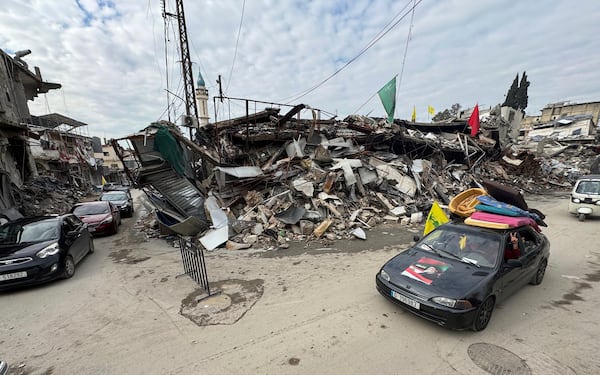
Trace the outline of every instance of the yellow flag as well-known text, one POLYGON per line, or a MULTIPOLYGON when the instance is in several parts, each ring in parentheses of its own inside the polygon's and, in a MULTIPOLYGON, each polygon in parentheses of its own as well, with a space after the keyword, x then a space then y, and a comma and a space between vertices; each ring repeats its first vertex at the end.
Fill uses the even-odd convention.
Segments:
POLYGON ((413 107, 412 115, 411 117, 411 121, 414 122, 416 121, 416 109, 414 105, 413 107))
POLYGON ((449 219, 446 215, 443 210, 436 201, 434 201, 428 215, 425 223, 424 234, 425 235, 432 231, 439 226, 449 221, 449 219))
POLYGON ((101 181, 102 186, 105 186, 103 185, 107 184, 107 182, 104 176, 102 176, 101 181))
POLYGON ((435 111, 433 107, 429 105, 428 108, 428 113, 433 116, 435 113, 435 111))

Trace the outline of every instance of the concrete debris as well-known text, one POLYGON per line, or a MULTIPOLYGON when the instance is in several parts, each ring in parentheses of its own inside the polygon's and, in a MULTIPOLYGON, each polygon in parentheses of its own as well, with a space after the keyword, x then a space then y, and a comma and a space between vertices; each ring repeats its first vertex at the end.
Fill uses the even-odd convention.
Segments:
POLYGON ((365 231, 361 228, 355 228, 355 229, 351 231, 351 234, 357 238, 364 240, 366 240, 367 237, 365 231))
MULTIPOLYGON (((229 248, 237 248, 237 244, 249 244, 254 247, 283 248, 292 240, 326 240, 344 238, 366 238, 366 231, 385 221, 414 226, 422 223, 434 200, 447 205, 451 197, 469 188, 480 187, 483 180, 491 180, 519 187, 523 192, 538 193, 567 188, 581 175, 588 173, 593 160, 600 151, 597 143, 567 141, 563 139, 541 142, 520 136, 511 123, 504 120, 500 111, 492 111, 482 122, 482 132, 473 138, 465 120, 426 124, 397 120, 391 125, 386 120, 353 115, 343 120, 303 120, 294 116, 280 116, 276 109, 268 109, 249 118, 239 118, 198 129, 195 144, 180 135, 174 135, 185 152, 195 154, 200 166, 195 168, 196 184, 205 196, 206 219, 212 221, 212 230, 198 233, 196 238, 209 250, 229 243, 229 248)), ((162 188, 167 202, 177 202, 182 192, 162 188)), ((131 182, 145 186, 159 183, 146 179, 131 182)), ((173 210, 185 217, 186 211, 174 206, 173 210)), ((168 127, 169 132, 179 132, 175 127, 168 127)), ((182 168, 188 180, 194 179, 182 168)))

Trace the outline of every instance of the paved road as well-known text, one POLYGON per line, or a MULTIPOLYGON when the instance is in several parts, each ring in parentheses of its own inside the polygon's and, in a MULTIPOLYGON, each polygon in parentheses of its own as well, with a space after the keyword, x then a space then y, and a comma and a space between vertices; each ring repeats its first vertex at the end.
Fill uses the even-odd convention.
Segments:
MULTIPOLYGON (((448 331, 403 312, 380 296, 374 288, 374 275, 380 265, 403 247, 400 243, 370 250, 368 242, 355 245, 366 247, 362 252, 347 251, 346 246, 314 246, 310 253, 296 252, 268 258, 252 252, 219 250, 206 255, 212 287, 222 293, 195 303, 200 293, 191 280, 183 275, 178 250, 163 240, 147 239, 135 228, 136 218, 125 219, 118 235, 96 239, 96 252, 79 265, 73 279, 0 295, 0 356, 16 367, 15 374, 303 374, 378 373, 503 374, 508 372, 526 374, 600 374, 597 310, 600 304, 597 290, 600 277, 600 251, 597 246, 599 220, 581 223, 566 214, 566 199, 542 198, 528 202, 546 213, 549 226, 545 231, 552 243, 551 261, 543 285, 526 288, 498 307, 488 328, 481 333, 448 331)), ((397 232, 387 231, 379 234, 397 243, 397 232)))

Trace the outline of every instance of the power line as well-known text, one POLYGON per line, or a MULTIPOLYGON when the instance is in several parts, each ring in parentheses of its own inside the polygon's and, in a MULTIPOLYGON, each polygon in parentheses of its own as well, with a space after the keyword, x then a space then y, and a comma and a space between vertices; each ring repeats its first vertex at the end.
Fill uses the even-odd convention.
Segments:
POLYGON ((241 15, 240 22, 238 30, 236 42, 234 54, 232 63, 228 80, 227 81, 227 85, 225 91, 226 92, 227 92, 230 84, 233 71, 236 59, 241 31, 242 26, 243 22, 245 6, 245 0, 243 0, 242 10, 241 15))
POLYGON ((412 11, 409 29, 404 52, 401 71, 399 77, 398 88, 399 88, 402 81, 403 73, 404 70, 406 57, 408 48, 409 42, 412 36, 412 34, 411 36, 413 24, 415 9, 416 5, 414 5, 412 9, 412 11))
MULTIPOLYGON (((411 38, 411 34, 413 25, 414 15, 416 4, 415 4, 412 9, 412 13, 411 18, 409 29, 404 51, 401 71, 399 74, 399 81, 397 85, 399 89, 402 79, 405 63, 408 47, 409 42, 411 38)), ((377 91, 369 97, 358 109, 353 112, 356 113, 369 102, 377 95, 378 91, 377 91)), ((399 91, 400 90, 397 90, 396 95, 398 95, 399 91)))
MULTIPOLYGON (((279 101, 285 101, 289 98, 288 103, 291 102, 296 101, 314 91, 320 87, 343 70, 352 63, 360 57, 395 27, 423 0, 419 0, 404 14, 396 21, 386 30, 387 25, 378 33, 376 37, 369 42, 358 54, 347 62, 333 73, 323 80, 312 87, 302 92, 298 95, 286 98, 279 101)), ((398 13, 399 14, 401 13, 409 6, 410 2, 398 13)), ((392 20, 398 16, 396 15, 392 20)))

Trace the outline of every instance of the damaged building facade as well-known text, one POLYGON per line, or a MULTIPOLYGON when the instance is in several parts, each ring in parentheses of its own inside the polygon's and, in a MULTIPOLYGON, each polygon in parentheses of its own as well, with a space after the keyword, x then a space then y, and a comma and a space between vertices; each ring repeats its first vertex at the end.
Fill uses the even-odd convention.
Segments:
POLYGON ((13 57, 0 49, 0 142, 0 215, 3 219, 45 213, 62 213, 86 193, 93 185, 101 183, 102 169, 98 169, 99 162, 94 155, 93 139, 84 134, 87 124, 57 113, 38 116, 32 115, 29 110, 28 101, 33 100, 41 94, 61 88, 61 84, 44 81, 37 66, 32 72, 23 58, 32 52, 28 50, 16 52, 13 57), (55 195, 53 199, 48 200, 48 195, 55 195))

